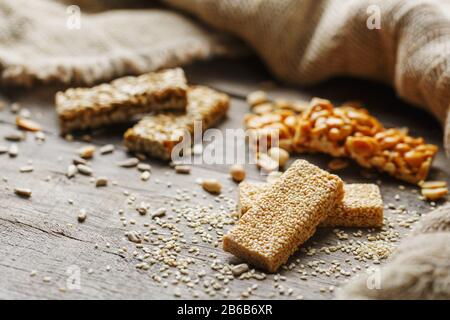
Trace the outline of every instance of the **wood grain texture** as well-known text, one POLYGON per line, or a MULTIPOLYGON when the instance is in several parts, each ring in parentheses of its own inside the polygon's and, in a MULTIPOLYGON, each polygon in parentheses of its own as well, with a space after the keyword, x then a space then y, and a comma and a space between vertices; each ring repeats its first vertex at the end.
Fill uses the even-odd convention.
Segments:
MULTIPOLYGON (((99 146, 110 142, 117 146, 113 154, 102 156, 98 155, 91 161, 95 176, 105 176, 118 184, 96 189, 89 177, 78 175, 71 180, 66 177, 65 172, 78 147, 88 144, 79 140, 69 142, 60 137, 53 105, 54 88, 48 89, 43 88, 29 91, 7 89, 3 94, 6 100, 19 102, 33 113, 33 118, 43 125, 48 138, 44 144, 38 146, 32 134, 27 134, 27 139, 19 143, 20 153, 16 159, 3 154, 0 158, 0 299, 173 299, 175 287, 180 289, 182 298, 192 298, 192 290, 183 283, 172 285, 173 274, 159 284, 152 279, 152 275, 162 275, 159 264, 147 271, 137 270, 135 266, 139 261, 133 255, 136 246, 124 237, 125 230, 148 230, 143 223, 156 224, 149 215, 140 216, 134 208, 142 201, 148 202, 153 210, 162 206, 169 208, 165 221, 174 222, 178 216, 169 203, 174 202, 176 207, 185 204, 177 200, 177 189, 198 194, 189 201, 191 206, 213 206, 212 212, 220 212, 227 198, 236 198, 236 184, 229 179, 227 165, 195 165, 190 175, 178 175, 164 163, 150 160, 152 174, 149 181, 141 181, 139 170, 120 168, 115 163, 128 157, 122 145, 122 135, 127 125, 94 131, 92 144, 99 146), (219 198, 205 193, 195 182, 196 177, 215 177, 223 183, 223 197, 219 198), (74 267, 80 270, 81 288, 72 290, 66 286, 74 267), (31 188, 33 192, 31 199, 20 198, 13 193, 13 187, 31 188), (76 222, 79 208, 85 208, 89 216, 83 224, 76 222), (118 212, 121 208, 127 220, 134 219, 136 224, 123 226, 118 212), (18 168, 25 165, 32 161, 34 173, 20 173, 18 168), (128 204, 124 189, 137 198, 133 204, 128 204), (119 253, 118 248, 128 248, 127 253, 119 253), (49 283, 43 281, 45 276, 52 277, 49 283), (37 270, 36 276, 29 276, 32 270, 37 270)), ((423 135, 429 142, 441 145, 442 132, 437 122, 424 112, 401 103, 390 90, 380 85, 340 78, 317 87, 296 89, 280 84, 269 92, 272 97, 307 99, 313 96, 322 96, 337 102, 356 99, 361 99, 386 126, 409 126, 413 135, 423 135)), ((318 253, 311 256, 300 250, 290 261, 299 261, 309 273, 307 281, 302 280, 296 269, 279 271, 287 280, 275 281, 272 274, 264 280, 233 280, 223 287, 231 288, 229 298, 239 298, 242 291, 256 283, 258 287, 250 298, 259 299, 290 299, 300 295, 308 299, 330 299, 334 294, 320 289, 332 286, 338 287, 349 279, 345 276, 310 275, 313 269, 307 266, 309 262, 320 261, 324 268, 338 260, 347 271, 358 264, 364 267, 373 264, 356 262, 352 254, 338 251, 333 253, 320 252, 320 248, 339 241, 332 230, 323 228, 304 246, 318 249, 318 253), (277 283, 294 290, 292 294, 282 294, 274 287, 277 283)), ((243 116, 249 110, 244 99, 247 93, 258 88, 260 82, 271 79, 258 62, 247 60, 238 61, 218 60, 186 67, 186 73, 191 82, 208 85, 232 94, 232 106, 228 118, 218 128, 241 128, 243 116)), ((398 213, 386 209, 386 215, 390 220, 399 222, 418 217, 414 211, 425 214, 431 210, 431 205, 417 199, 417 195, 411 192, 415 187, 406 185, 405 190, 399 190, 399 182, 383 175, 363 176, 359 167, 353 165, 338 174, 347 182, 372 182, 382 179, 381 189, 385 204, 404 205, 408 212, 398 213), (400 200, 394 199, 398 193, 400 200)), ((203 293, 203 281, 216 279, 217 273, 210 265, 217 258, 223 263, 236 262, 234 258, 212 244, 200 241, 194 245, 200 249, 198 255, 189 252, 190 240, 198 235, 183 216, 176 225, 188 242, 182 245, 180 256, 184 258, 191 257, 195 262, 187 267, 194 280, 197 270, 205 270, 206 274, 193 289, 199 292, 199 298, 224 298, 220 289, 212 297, 203 293)), ((9 145, 2 136, 15 129, 14 115, 7 109, 0 112, 0 145, 9 145)), ((430 177, 449 181, 449 162, 440 150, 430 177)), ((331 158, 321 155, 301 155, 306 159, 324 168, 331 158)), ((249 180, 264 180, 253 165, 246 165, 249 180)), ((368 234, 376 235, 377 231, 363 230, 361 237, 349 237, 358 240, 365 240, 368 234)), ((403 238, 410 230, 394 223, 396 229, 403 238)), ((217 241, 221 239, 214 229, 201 225, 217 241)), ((157 226, 158 232, 164 237, 170 237, 169 230, 157 226)))

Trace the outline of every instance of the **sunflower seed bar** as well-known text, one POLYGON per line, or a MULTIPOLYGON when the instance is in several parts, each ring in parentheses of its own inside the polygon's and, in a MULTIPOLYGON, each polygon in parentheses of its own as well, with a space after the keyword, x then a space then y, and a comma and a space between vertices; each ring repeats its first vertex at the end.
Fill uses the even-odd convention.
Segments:
MULTIPOLYGON (((328 217, 319 225, 329 227, 380 227, 383 223, 383 203, 379 188, 374 184, 346 184, 344 187, 344 196, 342 202, 337 205, 334 209, 328 212, 328 217)), ((270 185, 263 183, 255 183, 243 182, 239 185, 238 202, 238 208, 240 216, 244 215, 258 200, 259 195, 270 185)))
POLYGON ((415 184, 426 179, 434 157, 438 150, 437 146, 425 143, 424 139, 411 137, 406 130, 394 129, 387 129, 365 109, 346 105, 335 108, 330 101, 321 99, 313 99, 309 108, 300 115, 285 111, 274 112, 262 115, 247 115, 245 119, 246 127, 259 137, 266 137, 279 136, 279 146, 289 151, 301 153, 306 152, 321 152, 337 157, 350 157, 363 167, 377 169, 399 179, 415 184))
POLYGON ((189 87, 188 94, 188 102, 187 109, 185 114, 171 113, 162 113, 145 117, 132 128, 126 131, 124 138, 126 147, 130 150, 136 152, 143 152, 148 154, 153 157, 169 161, 173 147, 181 142, 186 132, 193 134, 195 121, 201 121, 202 129, 206 130, 215 124, 226 115, 229 107, 229 97, 225 94, 221 93, 209 88, 201 86, 189 87))
POLYGON ((326 218, 326 214, 333 209, 343 196, 343 183, 337 176, 330 174, 303 160, 297 160, 292 165, 280 178, 260 194, 259 201, 252 206, 240 220, 236 226, 223 238, 223 249, 249 262, 258 267, 274 273, 298 248, 302 244, 314 234, 317 226, 326 218))
POLYGON ((59 117, 60 127, 63 134, 73 130, 79 130, 99 127, 129 120, 135 115, 164 110, 184 111, 187 104, 186 92, 187 88, 186 79, 182 69, 176 68, 145 74, 135 77, 129 76, 120 78, 108 83, 89 88, 71 88, 63 92, 58 92, 55 97, 56 109, 59 117))

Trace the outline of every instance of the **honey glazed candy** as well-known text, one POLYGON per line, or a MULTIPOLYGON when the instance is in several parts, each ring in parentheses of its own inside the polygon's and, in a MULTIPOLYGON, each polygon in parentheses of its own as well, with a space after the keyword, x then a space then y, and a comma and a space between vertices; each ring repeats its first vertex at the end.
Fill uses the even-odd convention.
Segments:
POLYGON ((402 180, 415 184, 425 180, 428 174, 434 157, 438 150, 437 146, 430 144, 426 144, 423 138, 410 136, 406 129, 387 129, 365 109, 347 105, 335 107, 327 100, 314 98, 304 113, 299 114, 290 110, 277 110, 262 115, 250 114, 245 117, 245 127, 259 137, 266 137, 270 144, 272 135, 277 135, 279 139, 279 146, 291 152, 321 152, 337 157, 346 157, 354 159, 357 163, 366 168, 373 168, 402 180))
POLYGON ((134 127, 126 131, 125 136, 125 145, 131 151, 145 153, 152 157, 164 160, 170 160, 173 148, 182 141, 186 133, 193 135, 195 121, 200 121, 203 131, 213 126, 226 115, 229 107, 229 97, 225 94, 203 86, 196 86, 188 88, 188 104, 186 113, 162 113, 148 116, 139 121, 134 127))

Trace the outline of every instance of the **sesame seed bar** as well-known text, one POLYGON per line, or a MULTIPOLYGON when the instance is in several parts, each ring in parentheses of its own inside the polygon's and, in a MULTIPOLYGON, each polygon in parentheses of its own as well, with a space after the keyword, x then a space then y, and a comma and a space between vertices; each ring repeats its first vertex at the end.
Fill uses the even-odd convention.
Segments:
POLYGON ((384 209, 382 197, 378 186, 374 184, 346 184, 344 187, 344 196, 342 202, 336 206, 335 211, 330 211, 328 216, 321 224, 321 226, 328 227, 380 227, 383 225, 384 209))
POLYGON ((395 129, 387 129, 365 109, 346 105, 339 107, 334 107, 329 100, 313 99, 309 108, 301 114, 295 114, 284 110, 261 115, 247 115, 245 119, 246 127, 252 131, 254 135, 271 137, 275 135, 279 135, 279 146, 291 152, 321 152, 337 157, 348 157, 353 159, 360 165, 366 168, 374 168, 380 171, 385 172, 396 178, 415 184, 426 179, 434 157, 438 150, 437 146, 425 143, 424 139, 420 137, 416 138, 409 136, 407 130, 395 129))
MULTIPOLYGON (((329 212, 327 218, 319 225, 327 227, 380 227, 383 223, 383 203, 379 188, 376 184, 344 184, 344 196, 342 202, 338 204, 334 209, 329 212)), ((240 216, 244 215, 258 200, 259 195, 269 186, 265 183, 255 183, 243 182, 239 184, 238 197, 238 208, 240 216)))
POLYGON ((281 177, 261 193, 259 199, 246 213, 237 224, 223 239, 223 249, 249 262, 255 266, 270 272, 275 272, 298 248, 302 244, 314 234, 317 226, 326 218, 327 213, 335 207, 337 203, 341 201, 343 196, 343 182, 337 177, 303 160, 297 160, 292 165, 281 177))
POLYGON ((258 200, 259 195, 268 187, 268 183, 253 183, 244 181, 239 184, 238 189, 237 209, 239 218, 243 216, 258 200))
POLYGON ((126 147, 131 151, 138 152, 143 152, 155 158, 166 160, 170 160, 173 147, 181 142, 186 131, 192 135, 194 130, 194 121, 201 121, 202 125, 202 130, 206 130, 214 125, 226 115, 229 107, 229 97, 225 94, 203 86, 196 86, 188 88, 188 103, 186 113, 162 113, 148 116, 139 121, 134 127, 126 131, 124 138, 126 147))
POLYGON ((187 103, 186 93, 187 89, 187 82, 183 70, 178 68, 149 73, 134 77, 130 76, 120 78, 111 82, 88 88, 70 88, 63 92, 58 92, 55 97, 56 108, 59 119, 61 132, 64 134, 73 130, 81 130, 94 128, 130 120, 136 115, 156 111, 185 111, 187 103))

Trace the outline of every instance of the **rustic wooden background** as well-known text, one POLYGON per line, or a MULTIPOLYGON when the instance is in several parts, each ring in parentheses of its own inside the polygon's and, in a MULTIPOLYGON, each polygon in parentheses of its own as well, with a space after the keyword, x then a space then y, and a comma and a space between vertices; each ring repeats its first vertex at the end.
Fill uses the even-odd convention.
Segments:
MULTIPOLYGON (((210 267, 213 260, 218 259, 223 263, 237 262, 219 247, 200 241, 194 245, 200 249, 198 256, 188 252, 193 231, 182 218, 177 224, 187 240, 180 254, 184 257, 192 257, 195 263, 188 267, 195 280, 195 271, 204 270, 207 274, 192 290, 183 284, 173 285, 169 276, 167 286, 153 281, 152 276, 163 273, 157 266, 143 272, 134 268, 138 262, 132 254, 135 245, 124 238, 124 230, 144 230, 143 222, 152 222, 149 216, 140 216, 133 208, 142 201, 150 203, 152 208, 169 207, 168 203, 176 198, 178 188, 196 192, 198 196, 192 199, 191 203, 212 206, 219 212, 227 197, 235 198, 236 184, 229 179, 227 165, 195 165, 190 175, 178 175, 164 163, 148 160, 153 167, 150 181, 140 181, 138 170, 118 168, 116 163, 128 156, 122 144, 122 134, 127 125, 92 133, 92 144, 99 146, 112 142, 117 148, 112 155, 94 157, 92 164, 96 176, 105 176, 118 183, 104 188, 95 188, 89 177, 79 176, 69 180, 64 174, 78 147, 88 144, 77 137, 73 143, 60 138, 53 103, 53 94, 58 88, 40 88, 32 90, 3 89, 0 96, 8 102, 17 102, 31 111, 34 119, 43 125, 47 138, 44 144, 38 145, 31 133, 19 144, 20 154, 16 159, 0 154, 0 299, 176 299, 175 292, 180 289, 181 298, 192 298, 195 290, 200 299, 223 298, 223 288, 228 287, 230 291, 228 298, 241 298, 240 293, 257 282, 258 286, 250 297, 257 299, 271 298, 280 299, 331 299, 334 294, 328 287, 338 287, 349 280, 348 276, 312 275, 313 267, 308 266, 309 262, 319 261, 325 269, 336 261, 353 275, 364 271, 372 262, 359 263, 351 253, 336 252, 329 254, 320 251, 310 256, 300 251, 291 259, 305 265, 309 280, 302 280, 296 269, 279 271, 283 278, 277 281, 276 276, 269 274, 265 280, 233 280, 212 295, 205 294, 202 281, 216 279, 217 272, 210 267), (194 181, 200 177, 217 177, 224 185, 223 199, 205 193, 194 181), (74 270, 80 270, 81 289, 69 290, 67 281, 74 270), (32 189, 34 195, 29 199, 18 198, 12 191, 16 185, 32 189), (122 207, 125 211, 124 217, 136 220, 136 225, 122 226, 118 212, 122 207), (79 208, 87 209, 88 218, 82 225, 76 221, 79 208), (34 165, 34 173, 20 173, 18 168, 30 162, 34 165), (128 205, 124 190, 137 197, 134 205, 128 205), (119 253, 118 248, 128 247, 128 253, 119 253), (362 271, 352 272, 356 265, 362 265, 362 271), (281 294, 277 283, 287 290, 281 294), (69 204, 68 199, 73 199, 74 204, 69 204)), ((425 112, 401 102, 389 88, 378 84, 348 79, 336 79, 315 87, 299 89, 280 84, 270 90, 271 97, 307 99, 317 95, 339 103, 348 100, 361 100, 386 126, 409 127, 413 135, 423 136, 430 142, 441 146, 442 131, 438 122, 425 112)), ((244 96, 272 78, 255 58, 239 60, 218 60, 199 63, 186 67, 186 73, 191 83, 208 85, 232 95, 232 104, 228 119, 221 124, 219 128, 242 128, 243 115, 249 111, 244 96)), ((363 175, 359 167, 353 165, 338 174, 347 182, 373 182, 380 179, 384 201, 407 209, 403 213, 387 209, 386 216, 401 239, 407 234, 415 221, 432 209, 431 205, 417 199, 413 186, 399 189, 401 183, 383 175, 363 175)), ((318 249, 339 241, 332 229, 322 229, 304 246, 318 249)), ((14 116, 8 108, 0 112, 0 145, 9 145, 2 137, 15 129, 14 116)), ((431 177, 449 180, 449 163, 441 150, 435 161, 431 177)), ((319 155, 301 156, 325 169, 330 157, 319 155)), ((247 165, 248 180, 264 180, 253 165, 247 165)), ((377 236, 378 230, 364 230, 361 237, 354 238, 351 230, 347 230, 351 239, 366 241, 368 235, 377 236)), ((164 219, 174 222, 175 213, 170 210, 164 219)), ((216 240, 220 237, 212 231, 208 231, 216 240)), ((168 230, 159 233, 167 236, 168 230)))

